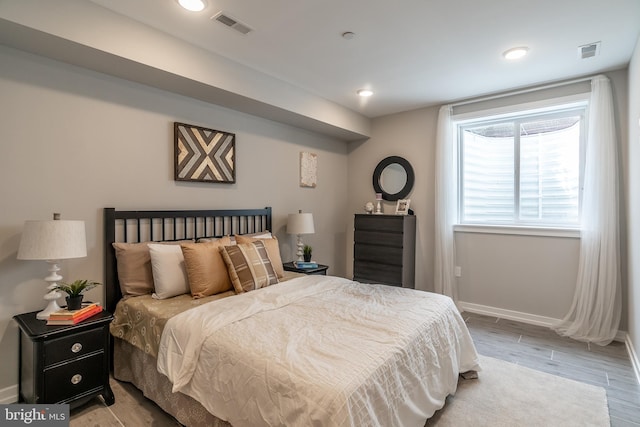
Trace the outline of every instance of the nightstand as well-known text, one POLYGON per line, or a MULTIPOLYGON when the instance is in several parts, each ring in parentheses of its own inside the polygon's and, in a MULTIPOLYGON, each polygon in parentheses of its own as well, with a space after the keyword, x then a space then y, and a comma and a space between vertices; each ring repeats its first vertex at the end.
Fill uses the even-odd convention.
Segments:
POLYGON ((109 384, 109 324, 114 317, 108 312, 104 311, 75 325, 69 326, 47 326, 45 321, 36 319, 37 311, 13 316, 21 329, 20 346, 20 359, 19 382, 21 402, 32 404, 70 404, 70 408, 76 407, 98 395, 102 395, 107 405, 112 405, 115 399, 109 384))
POLYGON ((311 275, 326 275, 327 269, 330 268, 326 265, 318 264, 318 268, 311 268, 301 269, 296 267, 293 262, 282 263, 284 270, 289 271, 311 275))

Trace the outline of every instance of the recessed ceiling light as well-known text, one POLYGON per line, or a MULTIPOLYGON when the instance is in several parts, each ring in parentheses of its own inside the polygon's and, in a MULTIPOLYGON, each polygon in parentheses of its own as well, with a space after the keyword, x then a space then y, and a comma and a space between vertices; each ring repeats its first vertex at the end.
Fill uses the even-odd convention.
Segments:
POLYGON ((523 57, 527 54, 529 49, 526 47, 516 47, 518 48, 513 48, 508 50, 503 53, 504 58, 509 60, 518 59, 523 57))
POLYGON ((362 97, 369 97, 373 95, 373 91, 372 91, 369 89, 361 89, 357 91, 357 94, 362 97))
POLYGON ((185 9, 190 11, 197 12, 202 11, 206 6, 206 4, 204 0, 177 0, 180 5, 181 6, 185 9))

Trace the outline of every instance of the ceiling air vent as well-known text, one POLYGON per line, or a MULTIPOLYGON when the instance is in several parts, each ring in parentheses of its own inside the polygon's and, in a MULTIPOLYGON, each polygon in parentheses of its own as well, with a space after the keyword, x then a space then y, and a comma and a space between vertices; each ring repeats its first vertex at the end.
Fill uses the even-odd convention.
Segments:
POLYGON ((596 42, 592 43, 578 47, 578 55, 579 59, 585 59, 594 57, 600 54, 600 46, 601 42, 596 42))
POLYGON ((254 30, 249 26, 233 18, 228 14, 226 12, 220 11, 211 18, 211 19, 219 22, 230 28, 234 29, 244 35, 248 34, 250 32, 254 30))

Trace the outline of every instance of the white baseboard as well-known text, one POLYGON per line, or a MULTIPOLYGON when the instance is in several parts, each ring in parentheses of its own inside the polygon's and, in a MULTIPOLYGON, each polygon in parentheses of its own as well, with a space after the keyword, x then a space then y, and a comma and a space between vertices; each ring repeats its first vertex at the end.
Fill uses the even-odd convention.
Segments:
POLYGON ((458 301, 458 305, 462 310, 484 315, 517 321, 524 323, 536 325, 550 328, 558 319, 509 310, 494 307, 458 301))
MULTIPOLYGON (((458 307, 464 311, 468 311, 473 313, 496 317, 549 328, 551 329, 553 325, 562 319, 559 319, 536 315, 488 306, 458 301, 458 307)), ((615 341, 626 342, 627 336, 628 334, 624 331, 619 330, 614 339, 615 341)))
POLYGON ((18 402, 18 384, 10 386, 0 390, 0 404, 12 404, 18 402))
POLYGON ((631 360, 632 366, 636 376, 638 382, 640 385, 640 360, 633 344, 629 335, 630 334, 626 334, 626 338, 625 342, 627 350, 631 360))

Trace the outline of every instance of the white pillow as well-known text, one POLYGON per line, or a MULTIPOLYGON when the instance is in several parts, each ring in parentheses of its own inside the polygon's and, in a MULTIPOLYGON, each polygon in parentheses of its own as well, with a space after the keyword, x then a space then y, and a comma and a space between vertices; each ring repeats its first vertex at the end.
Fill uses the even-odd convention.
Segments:
POLYGON ((148 244, 155 290, 151 297, 159 299, 164 299, 190 292, 184 259, 180 245, 148 244))

